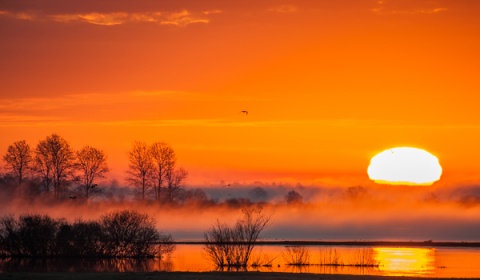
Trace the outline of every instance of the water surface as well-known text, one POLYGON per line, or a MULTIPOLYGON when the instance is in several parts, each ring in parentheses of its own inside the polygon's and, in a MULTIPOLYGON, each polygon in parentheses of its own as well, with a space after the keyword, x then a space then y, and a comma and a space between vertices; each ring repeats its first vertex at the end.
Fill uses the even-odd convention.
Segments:
MULTIPOLYGON (((286 247, 282 245, 262 245, 256 247, 250 260, 261 265, 253 267, 247 267, 248 271, 336 274, 373 275, 396 276, 453 277, 480 277, 480 248, 437 248, 369 247, 343 246, 305 246, 309 251, 308 265, 302 266, 292 266, 287 264, 285 255, 286 247), (369 266, 353 266, 360 263, 366 264, 369 266), (262 266, 268 262, 268 266, 262 266)), ((218 270, 210 260, 203 249, 203 245, 177 245, 176 249, 172 255, 161 260, 103 259, 8 259, 0 260, 0 271, 63 272, 84 272, 88 271, 103 272, 116 272, 135 271, 139 272, 158 271, 180 271, 201 272, 218 270)))

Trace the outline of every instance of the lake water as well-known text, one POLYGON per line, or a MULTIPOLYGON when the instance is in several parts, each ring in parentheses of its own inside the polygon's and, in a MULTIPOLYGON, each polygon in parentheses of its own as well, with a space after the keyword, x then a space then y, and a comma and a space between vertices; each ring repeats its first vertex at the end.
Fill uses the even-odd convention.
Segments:
MULTIPOLYGON (((271 266, 248 267, 248 271, 309 273, 402 276, 449 277, 480 277, 480 248, 435 248, 365 247, 343 246, 304 246, 308 250, 310 266, 291 266, 286 264, 286 247, 278 245, 262 245, 255 248, 251 260, 261 263, 270 263, 271 266), (366 259, 363 263, 374 263, 379 266, 361 267, 349 266, 366 259), (321 265, 325 263, 336 263, 338 266, 321 265)), ((145 261, 108 259, 104 260, 90 259, 39 259, 35 260, 23 259, 6 259, 0 260, 0 272, 19 271, 55 272, 60 271, 74 272, 83 271, 178 271, 204 272, 216 270, 215 266, 208 258, 203 249, 203 245, 177 245, 176 249, 171 256, 162 260, 149 260, 145 261)))

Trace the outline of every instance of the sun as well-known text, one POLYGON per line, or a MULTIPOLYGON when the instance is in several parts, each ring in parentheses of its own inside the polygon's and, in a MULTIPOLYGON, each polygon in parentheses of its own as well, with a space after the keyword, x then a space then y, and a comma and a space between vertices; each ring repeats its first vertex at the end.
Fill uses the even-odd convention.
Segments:
POLYGON ((442 172, 442 168, 436 156, 433 155, 425 150, 411 147, 398 147, 385 150, 374 156, 371 160, 367 172, 370 179, 380 184, 403 185, 431 185, 440 179, 442 172))

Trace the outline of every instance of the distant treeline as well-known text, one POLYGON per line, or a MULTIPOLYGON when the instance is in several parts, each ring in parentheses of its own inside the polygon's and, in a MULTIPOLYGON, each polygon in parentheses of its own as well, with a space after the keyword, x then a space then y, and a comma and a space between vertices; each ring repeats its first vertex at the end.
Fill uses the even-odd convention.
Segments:
POLYGON ((63 219, 54 219, 46 215, 22 215, 17 219, 12 216, 5 216, 0 219, 0 256, 5 257, 94 257, 137 258, 151 258, 170 253, 174 250, 173 239, 170 235, 161 234, 155 227, 154 221, 147 215, 134 211, 125 210, 108 213, 98 220, 88 221, 77 220, 71 224, 63 219))
MULTIPOLYGON (((27 198, 39 198, 50 203, 65 200, 88 201, 94 197, 115 198, 115 189, 118 195, 119 188, 108 188, 101 181, 109 171, 106 154, 101 150, 87 145, 77 151, 72 150, 68 141, 56 134, 51 134, 37 144, 33 150, 25 140, 16 141, 10 145, 2 159, 3 174, 0 173, 0 191, 9 196, 17 195, 27 198)), ((161 204, 168 205, 200 204, 206 206, 219 204, 219 202, 208 198, 207 194, 201 189, 185 189, 185 183, 188 173, 182 168, 177 167, 175 151, 169 144, 160 141, 149 145, 143 142, 138 141, 133 143, 129 153, 129 163, 125 178, 129 184, 135 191, 135 196, 139 199, 147 201, 157 201, 161 204)), ((229 197, 223 203, 230 207, 239 208, 258 202, 265 202, 268 196, 266 190, 260 187, 252 188, 249 197, 253 199, 229 197)), ((284 202, 289 203, 301 203, 304 199, 298 192, 291 190, 285 195, 284 202)), ((235 188, 229 184, 222 187, 229 188, 235 188)))
MULTIPOLYGON (((9 146, 6 153, 3 157, 3 167, 6 172, 5 176, 18 186, 27 185, 38 187, 37 192, 51 194, 57 199, 72 199, 81 198, 88 199, 94 194, 101 192, 98 180, 104 178, 109 169, 107 162, 107 155, 101 150, 87 145, 77 151, 73 150, 68 141, 56 134, 52 134, 39 142, 33 150, 25 140, 16 141, 9 146), (72 191, 72 187, 76 187, 76 191, 72 191)), ((176 167, 176 156, 172 147, 165 142, 158 142, 148 145, 144 142, 138 141, 133 143, 132 147, 129 153, 129 163, 125 178, 137 191, 137 195, 142 199, 151 199, 168 202, 173 201, 184 183, 188 173, 182 168, 176 167)))

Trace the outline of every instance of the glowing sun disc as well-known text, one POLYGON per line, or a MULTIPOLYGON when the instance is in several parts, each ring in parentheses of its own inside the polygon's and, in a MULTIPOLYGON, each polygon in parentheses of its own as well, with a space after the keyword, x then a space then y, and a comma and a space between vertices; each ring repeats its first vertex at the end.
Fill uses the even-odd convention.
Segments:
POLYGON ((439 163, 438 158, 424 150, 410 147, 398 147, 383 151, 376 155, 371 160, 367 171, 369 178, 377 183, 397 185, 430 185, 439 180, 442 173, 442 168, 439 163))

